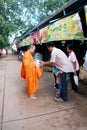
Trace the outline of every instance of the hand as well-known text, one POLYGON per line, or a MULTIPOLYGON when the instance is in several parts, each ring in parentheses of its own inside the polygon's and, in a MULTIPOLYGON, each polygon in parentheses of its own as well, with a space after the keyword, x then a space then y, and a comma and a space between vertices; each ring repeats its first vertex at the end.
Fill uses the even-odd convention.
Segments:
POLYGON ((43 67, 45 64, 45 62, 41 61, 40 63, 40 67, 43 67))

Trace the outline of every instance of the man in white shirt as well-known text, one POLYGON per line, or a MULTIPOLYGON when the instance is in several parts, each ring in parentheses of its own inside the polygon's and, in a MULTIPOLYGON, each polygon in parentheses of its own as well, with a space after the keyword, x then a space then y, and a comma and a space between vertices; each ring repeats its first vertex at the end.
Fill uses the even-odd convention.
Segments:
POLYGON ((61 91, 60 98, 57 99, 55 98, 56 101, 67 101, 68 99, 67 84, 67 78, 66 80, 67 73, 74 71, 73 70, 72 66, 68 59, 66 55, 62 50, 58 49, 55 47, 54 48, 54 43, 52 42, 48 42, 47 45, 48 52, 49 50, 51 52, 51 56, 50 61, 46 62, 42 62, 41 65, 44 66, 56 66, 60 71, 61 87, 62 85, 61 91))

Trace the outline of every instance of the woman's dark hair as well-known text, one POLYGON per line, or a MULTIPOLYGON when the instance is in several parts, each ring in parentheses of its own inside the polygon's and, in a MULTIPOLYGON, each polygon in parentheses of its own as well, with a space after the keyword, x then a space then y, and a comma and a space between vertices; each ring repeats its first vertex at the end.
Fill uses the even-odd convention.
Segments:
POLYGON ((53 47, 56 45, 52 42, 47 42, 46 45, 46 47, 51 47, 49 46, 53 47))
POLYGON ((71 50, 73 50, 73 45, 72 44, 68 44, 67 47, 71 50))

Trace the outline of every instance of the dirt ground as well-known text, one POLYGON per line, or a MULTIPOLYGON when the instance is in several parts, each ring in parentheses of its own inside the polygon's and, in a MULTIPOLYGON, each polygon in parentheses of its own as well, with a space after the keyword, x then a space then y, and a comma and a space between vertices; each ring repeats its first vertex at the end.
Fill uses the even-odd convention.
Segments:
POLYGON ((9 55, 3 58, 0 58, 0 130, 87 130, 87 85, 84 81, 79 83, 78 93, 72 92, 70 88, 71 88, 70 82, 69 81, 68 88, 68 101, 66 102, 55 102, 54 99, 55 95, 54 82, 54 78, 52 73, 50 69, 49 68, 45 68, 44 74, 41 78, 39 84, 39 90, 37 94, 38 96, 37 100, 33 100, 28 97, 26 91, 26 87, 25 82, 22 78, 21 80, 20 75, 21 63, 22 62, 18 61, 17 55, 9 55))

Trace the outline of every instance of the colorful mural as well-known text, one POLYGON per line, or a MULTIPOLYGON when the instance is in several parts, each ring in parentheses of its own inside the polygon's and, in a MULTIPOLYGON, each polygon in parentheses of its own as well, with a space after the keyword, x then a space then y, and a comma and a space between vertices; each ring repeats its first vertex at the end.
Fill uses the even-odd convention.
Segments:
POLYGON ((63 40, 74 40, 72 39, 78 40, 82 40, 84 38, 83 33, 82 27, 79 15, 77 12, 76 14, 74 14, 65 18, 62 19, 48 26, 48 36, 47 37, 48 41, 63 40))
POLYGON ((87 5, 83 8, 85 8, 85 12, 86 22, 87 25, 87 5))

